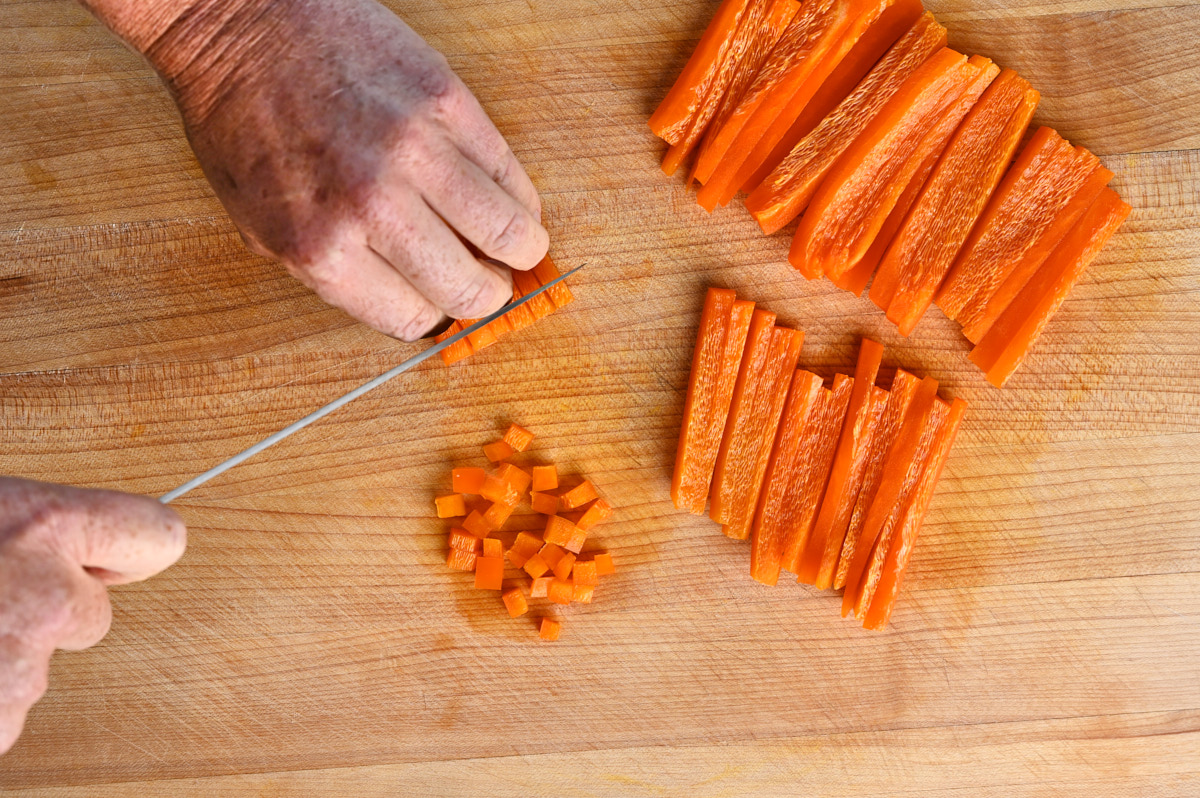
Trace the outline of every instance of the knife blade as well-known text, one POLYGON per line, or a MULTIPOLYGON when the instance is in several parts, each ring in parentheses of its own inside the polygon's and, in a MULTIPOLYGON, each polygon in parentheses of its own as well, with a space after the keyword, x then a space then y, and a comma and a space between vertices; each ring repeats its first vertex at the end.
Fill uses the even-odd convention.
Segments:
POLYGON ((564 280, 587 264, 581 264, 444 340, 426 349, 380 375, 318 409, 163 495, 158 499, 162 503, 168 503, 250 458, 361 396, 405 372, 512 310, 520 306, 564 280))

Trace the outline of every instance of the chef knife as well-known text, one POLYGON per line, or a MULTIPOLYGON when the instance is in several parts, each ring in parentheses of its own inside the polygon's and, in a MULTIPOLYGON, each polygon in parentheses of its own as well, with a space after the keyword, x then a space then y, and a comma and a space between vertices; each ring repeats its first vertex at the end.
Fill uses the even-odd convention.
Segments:
POLYGON ((403 373, 549 289, 587 265, 581 264, 510 303, 504 307, 418 354, 340 397, 172 490, 160 497, 159 501, 165 504, 174 500, 325 416, 403 373))

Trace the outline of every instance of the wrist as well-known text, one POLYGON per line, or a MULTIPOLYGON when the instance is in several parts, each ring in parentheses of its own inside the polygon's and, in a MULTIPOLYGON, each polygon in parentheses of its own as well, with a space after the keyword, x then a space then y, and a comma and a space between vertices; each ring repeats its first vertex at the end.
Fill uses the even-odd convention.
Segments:
POLYGON ((110 29, 143 55, 160 75, 175 96, 186 118, 203 119, 226 92, 254 71, 253 66, 277 54, 283 43, 278 31, 292 3, 285 0, 83 0, 84 4, 110 29))

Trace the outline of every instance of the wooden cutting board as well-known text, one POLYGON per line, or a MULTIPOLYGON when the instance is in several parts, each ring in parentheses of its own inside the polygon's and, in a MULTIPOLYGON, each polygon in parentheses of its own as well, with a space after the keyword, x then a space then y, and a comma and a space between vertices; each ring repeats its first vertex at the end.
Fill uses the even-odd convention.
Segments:
MULTIPOLYGON (((542 191, 554 252, 565 267, 588 261, 568 310, 451 369, 431 362, 180 501, 192 545, 179 565, 149 583, 116 589, 113 632, 94 650, 55 656, 50 693, 34 708, 21 742, 0 761, 0 787, 19 795, 797 795, 1194 796, 1200 794, 1200 138, 1200 5, 1094 0, 939 0, 930 6, 951 30, 951 44, 1018 69, 1044 93, 1038 119, 1101 155, 1134 214, 1069 299, 1010 388, 993 390, 966 360, 967 343, 936 310, 911 339, 902 339, 869 302, 802 279, 785 264, 788 236, 765 238, 738 204, 710 217, 656 167, 663 148, 644 125, 713 13, 714 1, 423 0, 392 4, 447 57, 491 113, 542 191), (851 367, 861 335, 886 343, 886 364, 932 374, 973 407, 937 493, 894 624, 876 635, 838 617, 839 597, 787 583, 769 589, 747 579, 748 551, 705 520, 673 511, 666 495, 698 311, 707 285, 731 286, 807 332, 802 362, 826 377, 851 367), (511 419, 538 432, 538 453, 594 478, 618 512, 597 534, 621 568, 590 605, 569 608, 560 643, 539 644, 531 620, 509 620, 496 597, 443 568, 445 524, 430 517, 450 465, 471 462, 511 419)), ((191 157, 171 104, 150 70, 68 0, 0 3, 0 473, 157 495, 418 350, 368 331, 322 304, 275 266, 246 253, 191 157)))

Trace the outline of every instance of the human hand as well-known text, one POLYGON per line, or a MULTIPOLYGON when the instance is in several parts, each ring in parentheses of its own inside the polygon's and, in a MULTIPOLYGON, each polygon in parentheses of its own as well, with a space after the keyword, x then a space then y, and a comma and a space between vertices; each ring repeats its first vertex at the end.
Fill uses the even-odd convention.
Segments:
POLYGON ((46 691, 50 659, 55 649, 80 650, 95 644, 107 633, 111 622, 111 607, 105 587, 146 579, 176 562, 186 546, 186 529, 176 513, 152 499, 107 491, 88 490, 0 477, 0 755, 9 749, 20 734, 28 710, 46 691))
POLYGON ((513 296, 509 271, 474 257, 464 240, 486 256, 520 270, 532 268, 548 251, 537 192, 500 133, 443 58, 388 9, 370 0, 84 0, 100 17, 147 56, 174 92, 190 142, 211 185, 252 250, 275 259, 327 301, 386 334, 407 340, 419 339, 446 316, 475 319, 499 308, 513 296))

